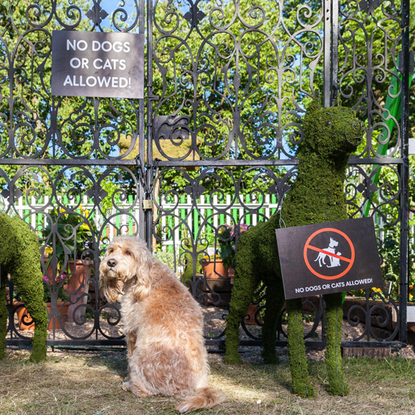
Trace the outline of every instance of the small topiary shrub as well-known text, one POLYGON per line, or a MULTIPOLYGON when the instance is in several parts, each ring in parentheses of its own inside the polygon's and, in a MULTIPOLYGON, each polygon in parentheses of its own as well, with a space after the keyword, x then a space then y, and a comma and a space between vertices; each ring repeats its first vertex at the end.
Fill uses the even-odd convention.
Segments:
POLYGON ((18 217, 10 217, 3 212, 0 216, 0 269, 1 273, 0 290, 0 312, 0 359, 5 356, 8 309, 5 301, 6 295, 7 275, 9 273, 28 311, 35 323, 35 330, 33 340, 33 349, 29 361, 38 362, 43 361, 46 357, 46 345, 48 318, 47 312, 43 300, 44 291, 40 263, 39 245, 36 234, 31 230, 29 226, 18 217))

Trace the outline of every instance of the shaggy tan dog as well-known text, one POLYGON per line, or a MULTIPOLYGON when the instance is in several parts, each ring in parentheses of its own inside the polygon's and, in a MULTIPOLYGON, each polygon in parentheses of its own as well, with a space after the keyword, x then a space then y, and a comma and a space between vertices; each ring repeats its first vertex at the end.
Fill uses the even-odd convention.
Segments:
POLYGON ((207 387, 209 370, 203 335, 203 316, 200 308, 187 289, 176 277, 173 271, 151 255, 144 242, 130 236, 122 236, 114 239, 108 247, 100 266, 100 271, 103 284, 104 294, 108 301, 113 302, 122 294, 121 309, 128 351, 129 376, 123 384, 123 389, 131 392, 140 397, 155 395, 173 396, 186 398, 176 408, 180 413, 200 408, 210 408, 222 402, 224 398, 220 393, 207 387), (123 293, 120 288, 120 280, 123 284, 123 293))

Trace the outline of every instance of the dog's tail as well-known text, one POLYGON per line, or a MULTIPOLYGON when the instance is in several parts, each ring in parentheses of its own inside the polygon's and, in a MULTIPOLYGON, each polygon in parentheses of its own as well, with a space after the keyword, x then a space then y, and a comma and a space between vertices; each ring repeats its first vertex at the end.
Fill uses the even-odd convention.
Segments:
POLYGON ((195 394, 187 397, 175 409, 181 413, 203 408, 209 409, 221 403, 225 400, 225 396, 220 392, 207 387, 196 390, 195 394))

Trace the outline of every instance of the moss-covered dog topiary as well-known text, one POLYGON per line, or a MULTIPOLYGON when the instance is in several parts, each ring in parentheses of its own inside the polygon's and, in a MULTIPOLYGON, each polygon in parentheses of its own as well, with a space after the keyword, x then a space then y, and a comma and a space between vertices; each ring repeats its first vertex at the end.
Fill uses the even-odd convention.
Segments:
MULTIPOLYGON (((304 138, 298 149, 298 175, 292 187, 283 203, 281 216, 287 227, 327 222, 347 219, 346 202, 344 191, 345 172, 350 154, 356 149, 361 140, 363 129, 362 124, 356 119, 352 110, 341 106, 326 108, 322 108, 318 99, 309 106, 304 121, 304 138)), ((276 213, 266 223, 260 223, 243 234, 239 241, 235 264, 235 282, 233 287, 229 313, 226 320, 226 363, 237 363, 241 361, 238 351, 239 341, 239 325, 253 297, 254 292, 262 280, 266 286, 266 308, 262 333, 263 350, 262 355, 266 363, 273 363, 277 361, 275 351, 277 320, 284 302, 283 289, 275 233, 275 229, 279 227, 281 213, 276 213)), ((305 349, 301 299, 287 301, 288 323, 288 349, 293 386, 293 391, 303 397, 314 396, 314 390, 309 380, 305 349)), ((329 385, 329 393, 336 395, 347 395, 348 390, 343 380, 340 349, 342 313, 342 293, 324 296, 326 301, 327 337, 326 363, 329 385)))
POLYGON ((27 310, 35 322, 35 330, 33 340, 33 349, 29 360, 39 362, 46 358, 46 345, 48 317, 45 305, 43 301, 43 287, 40 263, 39 246, 36 234, 18 217, 10 217, 2 212, 0 216, 0 268, 1 272, 0 295, 0 338, 0 359, 5 356, 8 311, 5 303, 7 279, 7 274, 10 273, 12 279, 21 296, 27 310))

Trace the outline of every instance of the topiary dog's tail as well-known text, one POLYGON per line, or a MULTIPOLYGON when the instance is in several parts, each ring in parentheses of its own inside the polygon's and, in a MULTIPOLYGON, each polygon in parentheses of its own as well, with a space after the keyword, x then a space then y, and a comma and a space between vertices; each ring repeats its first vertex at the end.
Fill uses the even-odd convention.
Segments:
POLYGON ((225 400, 225 396, 220 392, 207 387, 196 390, 195 394, 190 396, 186 397, 184 401, 179 404, 175 409, 181 413, 183 413, 202 408, 208 409, 213 407, 221 403, 225 400))

